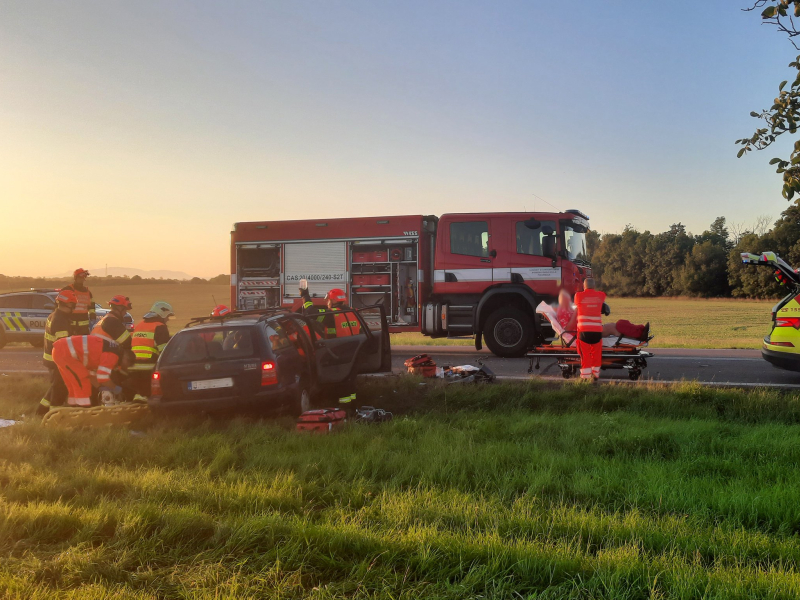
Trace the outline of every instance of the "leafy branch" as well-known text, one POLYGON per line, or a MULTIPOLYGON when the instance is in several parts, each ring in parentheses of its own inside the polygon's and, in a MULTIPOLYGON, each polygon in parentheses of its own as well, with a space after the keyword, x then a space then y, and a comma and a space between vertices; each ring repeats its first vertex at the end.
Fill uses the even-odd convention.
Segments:
MULTIPOLYGON (((739 139, 735 143, 742 146, 736 157, 741 157, 752 150, 761 150, 769 146, 781 135, 785 133, 796 134, 800 123, 800 55, 787 66, 797 70, 797 75, 788 90, 785 89, 789 81, 783 81, 779 87, 779 95, 775 98, 772 107, 759 112, 753 111, 749 115, 765 122, 766 127, 759 127, 751 137, 739 139)), ((795 18, 800 18, 800 0, 757 0, 751 7, 742 10, 749 11, 762 9, 761 18, 764 23, 776 26, 778 30, 786 34, 796 49, 800 50, 794 38, 800 35, 795 22, 795 18)), ((795 194, 800 195, 800 141, 796 141, 791 154, 787 159, 773 158, 769 163, 776 166, 776 172, 783 175, 783 196, 791 200, 795 194)))

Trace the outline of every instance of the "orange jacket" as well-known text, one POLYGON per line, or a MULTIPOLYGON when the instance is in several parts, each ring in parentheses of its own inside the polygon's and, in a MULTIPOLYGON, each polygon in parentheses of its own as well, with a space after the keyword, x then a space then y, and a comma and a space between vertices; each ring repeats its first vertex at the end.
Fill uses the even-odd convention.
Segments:
POLYGON ((602 332, 603 328, 602 319, 602 307, 606 297, 605 293, 592 289, 575 293, 575 302, 577 310, 577 326, 578 332, 602 332))
POLYGON ((62 338, 56 341, 53 348, 55 361, 58 366, 61 356, 69 355, 72 360, 83 364, 88 371, 96 371, 96 376, 99 384, 103 385, 108 382, 112 371, 119 361, 119 357, 117 353, 110 351, 111 345, 109 341, 97 336, 89 335, 79 336, 62 338))

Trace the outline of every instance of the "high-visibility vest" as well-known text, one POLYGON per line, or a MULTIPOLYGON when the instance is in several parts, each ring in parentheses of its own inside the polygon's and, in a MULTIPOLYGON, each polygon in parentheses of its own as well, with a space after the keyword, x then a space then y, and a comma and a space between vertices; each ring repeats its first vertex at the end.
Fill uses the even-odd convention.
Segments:
POLYGON ((345 312, 337 312, 334 316, 336 337, 345 337, 360 334, 360 324, 355 314, 352 310, 345 312))
POLYGON ((119 357, 116 353, 107 351, 109 342, 100 337, 91 335, 73 336, 60 339, 54 343, 54 352, 57 366, 59 355, 64 356, 64 345, 72 359, 81 363, 91 373, 95 373, 99 384, 102 385, 108 382, 112 371, 119 361, 119 357))
POLYGON ((91 332, 91 335, 102 337, 116 342, 122 344, 130 338, 130 333, 121 321, 114 315, 109 313, 95 325, 91 332), (104 329, 103 327, 107 320, 111 320, 115 319, 122 324, 122 332, 116 339, 112 338, 111 334, 104 329))
POLYGON ((164 324, 160 322, 150 322, 142 321, 134 327, 132 338, 132 350, 136 356, 136 362, 131 368, 134 370, 149 370, 153 368, 163 347, 156 346, 155 335, 156 329, 164 324))
POLYGON ((62 289, 68 289, 74 292, 77 299, 77 302, 71 316, 73 326, 78 327, 83 327, 88 328, 90 324, 90 318, 95 314, 94 304, 91 293, 87 288, 83 290, 77 290, 74 285, 69 285, 62 289))
POLYGON ((592 289, 575 293, 575 302, 577 310, 577 322, 578 332, 602 332, 603 328, 602 319, 602 307, 606 297, 605 293, 592 289))

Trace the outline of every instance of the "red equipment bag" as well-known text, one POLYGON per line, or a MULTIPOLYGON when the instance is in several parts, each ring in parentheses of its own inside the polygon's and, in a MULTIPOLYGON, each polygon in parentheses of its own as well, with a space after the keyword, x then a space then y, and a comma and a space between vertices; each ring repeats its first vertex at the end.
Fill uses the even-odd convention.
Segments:
POLYGON ((425 377, 436 377, 436 364, 430 356, 426 354, 421 354, 408 359, 404 363, 408 373, 425 377))
POLYGON ((326 433, 339 428, 346 422, 346 411, 341 409, 327 408, 323 409, 310 410, 303 413, 298 417, 296 427, 297 431, 306 431, 326 433))

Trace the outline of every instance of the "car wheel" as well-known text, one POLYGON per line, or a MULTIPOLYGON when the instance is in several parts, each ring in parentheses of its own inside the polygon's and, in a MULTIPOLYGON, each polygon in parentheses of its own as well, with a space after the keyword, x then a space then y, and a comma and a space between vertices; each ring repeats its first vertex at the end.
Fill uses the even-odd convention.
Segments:
POLYGON ((496 355, 500 357, 518 357, 523 356, 528 348, 528 342, 532 335, 533 329, 533 322, 530 316, 521 310, 514 307, 503 307, 490 314, 483 329, 483 334, 488 348, 496 355))
POLYGON ((44 344, 44 339, 42 338, 38 338, 29 342, 35 348, 43 348, 44 344))
POLYGON ((296 395, 292 408, 292 412, 293 416, 297 416, 313 408, 313 403, 310 390, 306 385, 301 386, 296 395))

